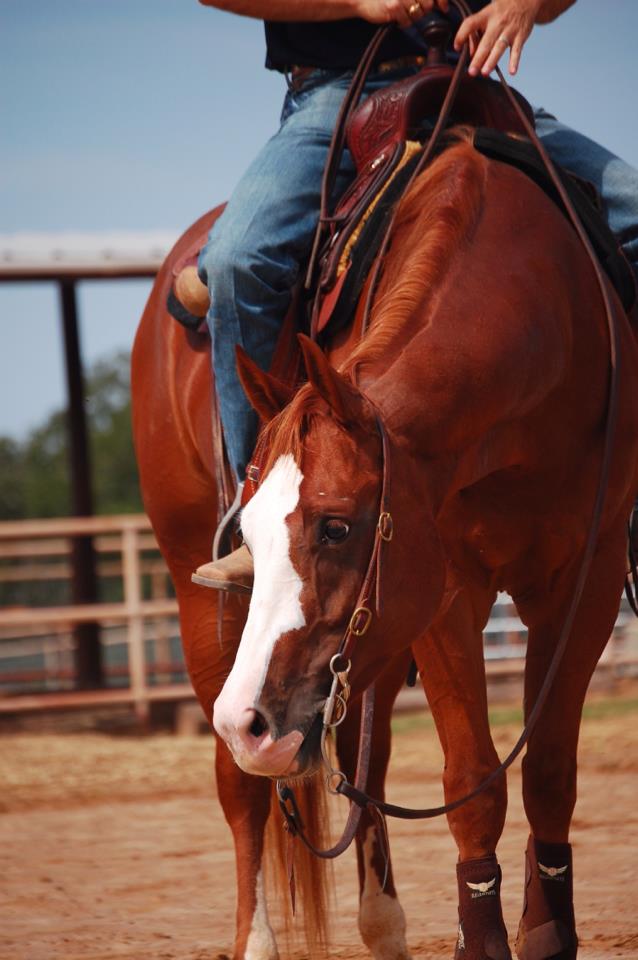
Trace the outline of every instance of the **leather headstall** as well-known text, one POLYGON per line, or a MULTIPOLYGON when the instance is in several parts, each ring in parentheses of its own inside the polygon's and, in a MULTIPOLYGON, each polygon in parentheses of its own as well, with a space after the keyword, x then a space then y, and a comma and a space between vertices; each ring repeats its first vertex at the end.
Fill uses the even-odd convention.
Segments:
MULTIPOLYGON (((350 785, 343 771, 333 769, 326 742, 330 732, 345 720, 350 689, 348 679, 357 642, 368 632, 375 614, 379 618, 382 613, 381 583, 384 546, 393 539, 394 527, 389 505, 390 493, 390 447, 386 429, 379 413, 375 411, 377 428, 381 441, 382 463, 382 480, 378 515, 372 548, 365 575, 352 613, 338 649, 331 659, 329 667, 332 675, 331 689, 324 706, 321 740, 321 750, 328 788, 332 793, 341 793, 344 786, 354 787, 358 796, 365 796, 371 751, 375 686, 371 684, 363 694, 362 713, 355 783, 350 785)), ((293 791, 283 781, 277 781, 277 791, 286 826, 291 836, 298 836, 315 855, 324 859, 334 859, 347 849, 356 833, 364 804, 352 804, 347 822, 340 840, 331 848, 323 851, 316 848, 304 833, 293 791)), ((366 402, 371 403, 362 393, 366 402)))

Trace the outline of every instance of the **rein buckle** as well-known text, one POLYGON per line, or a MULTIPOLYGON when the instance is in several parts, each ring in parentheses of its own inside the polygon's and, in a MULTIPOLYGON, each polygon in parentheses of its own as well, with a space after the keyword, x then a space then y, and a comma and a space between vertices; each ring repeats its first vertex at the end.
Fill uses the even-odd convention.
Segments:
POLYGON ((391 514, 388 512, 382 512, 379 517, 377 527, 380 538, 387 542, 391 541, 393 536, 393 522, 391 514))
POLYGON ((355 637, 362 637, 368 630, 371 624, 372 618, 372 611, 368 608, 364 606, 356 608, 351 617, 349 625, 349 630, 355 637))

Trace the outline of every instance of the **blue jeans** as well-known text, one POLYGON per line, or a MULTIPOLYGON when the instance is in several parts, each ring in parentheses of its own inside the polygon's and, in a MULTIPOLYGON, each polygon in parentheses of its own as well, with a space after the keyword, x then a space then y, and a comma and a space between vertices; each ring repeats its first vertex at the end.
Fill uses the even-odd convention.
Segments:
MULTIPOLYGON (((254 447, 258 423, 239 382, 235 362, 235 344, 240 344, 262 369, 268 369, 302 263, 308 255, 319 213, 322 172, 338 111, 352 74, 317 69, 298 90, 290 89, 284 101, 280 128, 261 150, 240 181, 200 255, 198 272, 210 290, 211 304, 207 320, 211 335, 214 372, 229 461, 238 479, 243 480, 254 447)), ((585 179, 594 183, 603 197, 610 227, 619 239, 638 274, 638 172, 585 137, 565 127, 541 109, 537 113, 537 129, 552 158, 585 179)), ((410 73, 405 71, 372 75, 365 86, 366 95, 410 73)), ((355 175, 350 155, 345 152, 335 192, 338 197, 345 190, 355 175)))

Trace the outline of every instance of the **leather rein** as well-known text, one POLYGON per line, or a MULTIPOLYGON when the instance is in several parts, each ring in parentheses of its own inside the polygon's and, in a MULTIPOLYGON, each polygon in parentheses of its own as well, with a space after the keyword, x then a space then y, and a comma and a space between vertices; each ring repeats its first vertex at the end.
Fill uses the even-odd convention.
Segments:
MULTIPOLYGON (((283 781, 277 781, 278 798, 290 836, 299 838, 312 853, 323 859, 333 859, 345 851, 354 838, 364 809, 382 823, 381 837, 385 836, 384 815, 411 820, 434 818, 455 810, 482 793, 509 768, 528 742, 546 701, 566 648, 589 573, 597 542, 609 477, 617 416, 619 380, 619 342, 617 317, 606 280, 591 243, 547 153, 497 66, 497 74, 511 103, 540 155, 593 267, 604 303, 610 348, 610 375, 604 443, 597 490, 589 530, 571 603, 549 667, 535 703, 517 741, 505 759, 475 788, 463 796, 439 806, 420 809, 406 808, 372 798, 365 792, 370 760, 374 703, 374 685, 369 686, 363 695, 357 766, 353 784, 345 774, 332 766, 327 747, 328 733, 345 719, 350 690, 348 677, 357 642, 368 630, 375 614, 380 617, 382 556, 384 544, 392 539, 393 528, 390 510, 390 446, 380 413, 376 410, 376 420, 382 448, 382 484, 377 525, 371 554, 357 602, 337 652, 330 661, 332 677, 331 690, 324 707, 321 747, 329 792, 345 796, 351 801, 348 818, 341 837, 330 849, 318 850, 306 836, 292 788, 283 781), (370 605, 374 590, 374 612, 370 605)), ((390 28, 385 26, 378 31, 363 57, 344 101, 325 171, 322 189, 322 217, 315 239, 308 276, 312 275, 325 224, 330 222, 327 206, 345 140, 346 121, 357 103, 376 52, 390 28)), ((447 121, 469 56, 467 44, 462 51, 432 135, 408 184, 407 189, 430 161, 447 121)), ((370 313, 384 255, 387 250, 394 221, 392 217, 380 248, 366 301, 364 328, 370 313)), ((463 0, 451 1, 464 16, 470 14, 463 0)))

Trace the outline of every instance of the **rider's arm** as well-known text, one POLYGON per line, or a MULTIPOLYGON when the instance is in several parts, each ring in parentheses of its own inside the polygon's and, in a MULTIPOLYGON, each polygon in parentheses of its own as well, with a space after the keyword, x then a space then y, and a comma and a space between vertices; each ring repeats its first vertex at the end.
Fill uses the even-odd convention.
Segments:
POLYGON ((536 17, 536 24, 542 24, 549 23, 557 18, 576 2, 576 0, 544 0, 536 17))
MULTIPOLYGON (((356 17, 378 24, 395 22, 404 27, 410 26, 414 19, 408 14, 408 10, 413 4, 413 0, 351 0, 200 0, 200 3, 245 16, 274 21, 326 21, 356 17)), ((420 0, 420 8, 419 17, 437 7, 445 13, 448 8, 448 0, 420 0)))
POLYGON ((469 39, 472 58, 469 70, 473 75, 480 73, 487 75, 492 71, 505 51, 510 48, 509 72, 513 75, 517 71, 523 47, 535 24, 549 23, 568 9, 576 0, 493 0, 488 5, 462 23, 455 38, 455 46, 458 50, 465 41, 469 39))

